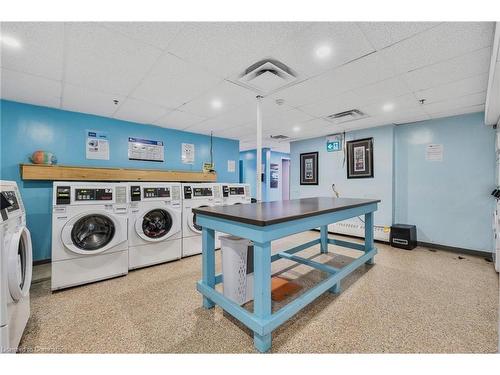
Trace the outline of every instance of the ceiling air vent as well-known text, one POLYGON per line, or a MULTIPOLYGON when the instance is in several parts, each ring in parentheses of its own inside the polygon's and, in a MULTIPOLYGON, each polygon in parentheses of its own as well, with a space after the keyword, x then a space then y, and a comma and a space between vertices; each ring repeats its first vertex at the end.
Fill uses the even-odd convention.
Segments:
POLYGON ((366 114, 361 111, 356 109, 352 109, 352 110, 345 111, 334 114, 327 116, 327 119, 336 124, 338 124, 353 121, 367 117, 368 117, 366 114))
POLYGON ((238 81, 247 87, 257 91, 262 94, 267 94, 275 91, 296 81, 296 77, 289 67, 278 61, 268 59, 257 62, 246 69, 242 76, 238 81))
POLYGON ((289 138, 288 136, 280 134, 281 135, 271 135, 270 138, 276 140, 284 140, 289 138))

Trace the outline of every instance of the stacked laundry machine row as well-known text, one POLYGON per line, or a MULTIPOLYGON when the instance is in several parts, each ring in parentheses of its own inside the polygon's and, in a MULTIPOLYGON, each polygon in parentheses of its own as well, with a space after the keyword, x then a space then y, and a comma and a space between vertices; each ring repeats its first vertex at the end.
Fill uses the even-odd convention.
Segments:
MULTIPOLYGON (((124 275, 130 270, 171 261, 184 257, 202 253, 201 228, 196 222, 196 215, 192 213, 192 208, 251 203, 249 184, 226 183, 182 183, 139 182, 102 183, 81 182, 54 182, 53 190, 52 243, 52 290, 56 290, 124 275)), ((221 243, 218 239, 220 234, 216 234, 217 245, 221 243)))

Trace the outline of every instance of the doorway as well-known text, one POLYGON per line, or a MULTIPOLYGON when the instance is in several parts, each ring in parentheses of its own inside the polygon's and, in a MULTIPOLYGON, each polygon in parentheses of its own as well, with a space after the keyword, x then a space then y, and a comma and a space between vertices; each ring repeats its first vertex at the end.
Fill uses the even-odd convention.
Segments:
POLYGON ((282 173, 282 200, 289 200, 290 198, 290 159, 282 159, 282 169, 281 167, 282 173))

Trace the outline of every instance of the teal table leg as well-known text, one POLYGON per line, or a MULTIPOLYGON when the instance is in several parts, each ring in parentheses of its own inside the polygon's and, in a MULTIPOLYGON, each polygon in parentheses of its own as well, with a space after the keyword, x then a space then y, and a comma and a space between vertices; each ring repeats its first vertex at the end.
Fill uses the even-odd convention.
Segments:
MULTIPOLYGON (((205 284, 210 287, 214 289, 215 285, 215 234, 214 230, 203 227, 202 232, 202 279, 205 284)), ((203 306, 207 309, 213 308, 215 304, 211 300, 204 296, 203 299, 203 306)))
POLYGON ((339 294, 341 291, 341 282, 339 281, 338 280, 337 284, 336 284, 331 288, 329 290, 330 293, 339 294))
MULTIPOLYGON (((374 237, 373 216, 373 212, 372 212, 365 214, 365 252, 371 251, 374 247, 374 237)), ((366 264, 374 264, 374 259, 373 257, 367 261, 366 264)))
POLYGON ((321 240, 320 245, 321 253, 325 254, 328 253, 328 226, 326 225, 320 227, 320 237, 321 240))
MULTIPOLYGON (((258 318, 265 319, 269 319, 271 316, 271 242, 260 243, 254 242, 254 313, 258 318)), ((265 335, 254 333, 254 346, 261 352, 267 352, 271 347, 272 337, 270 333, 265 335)))

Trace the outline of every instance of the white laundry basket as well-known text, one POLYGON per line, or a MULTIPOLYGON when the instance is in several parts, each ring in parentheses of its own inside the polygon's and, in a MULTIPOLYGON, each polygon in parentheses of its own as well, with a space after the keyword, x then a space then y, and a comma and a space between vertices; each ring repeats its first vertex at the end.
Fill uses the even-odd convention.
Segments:
POLYGON ((223 287, 223 292, 224 296, 236 303, 241 305, 253 299, 253 246, 250 246, 252 241, 238 237, 227 235, 219 237, 221 241, 222 261, 223 287))

